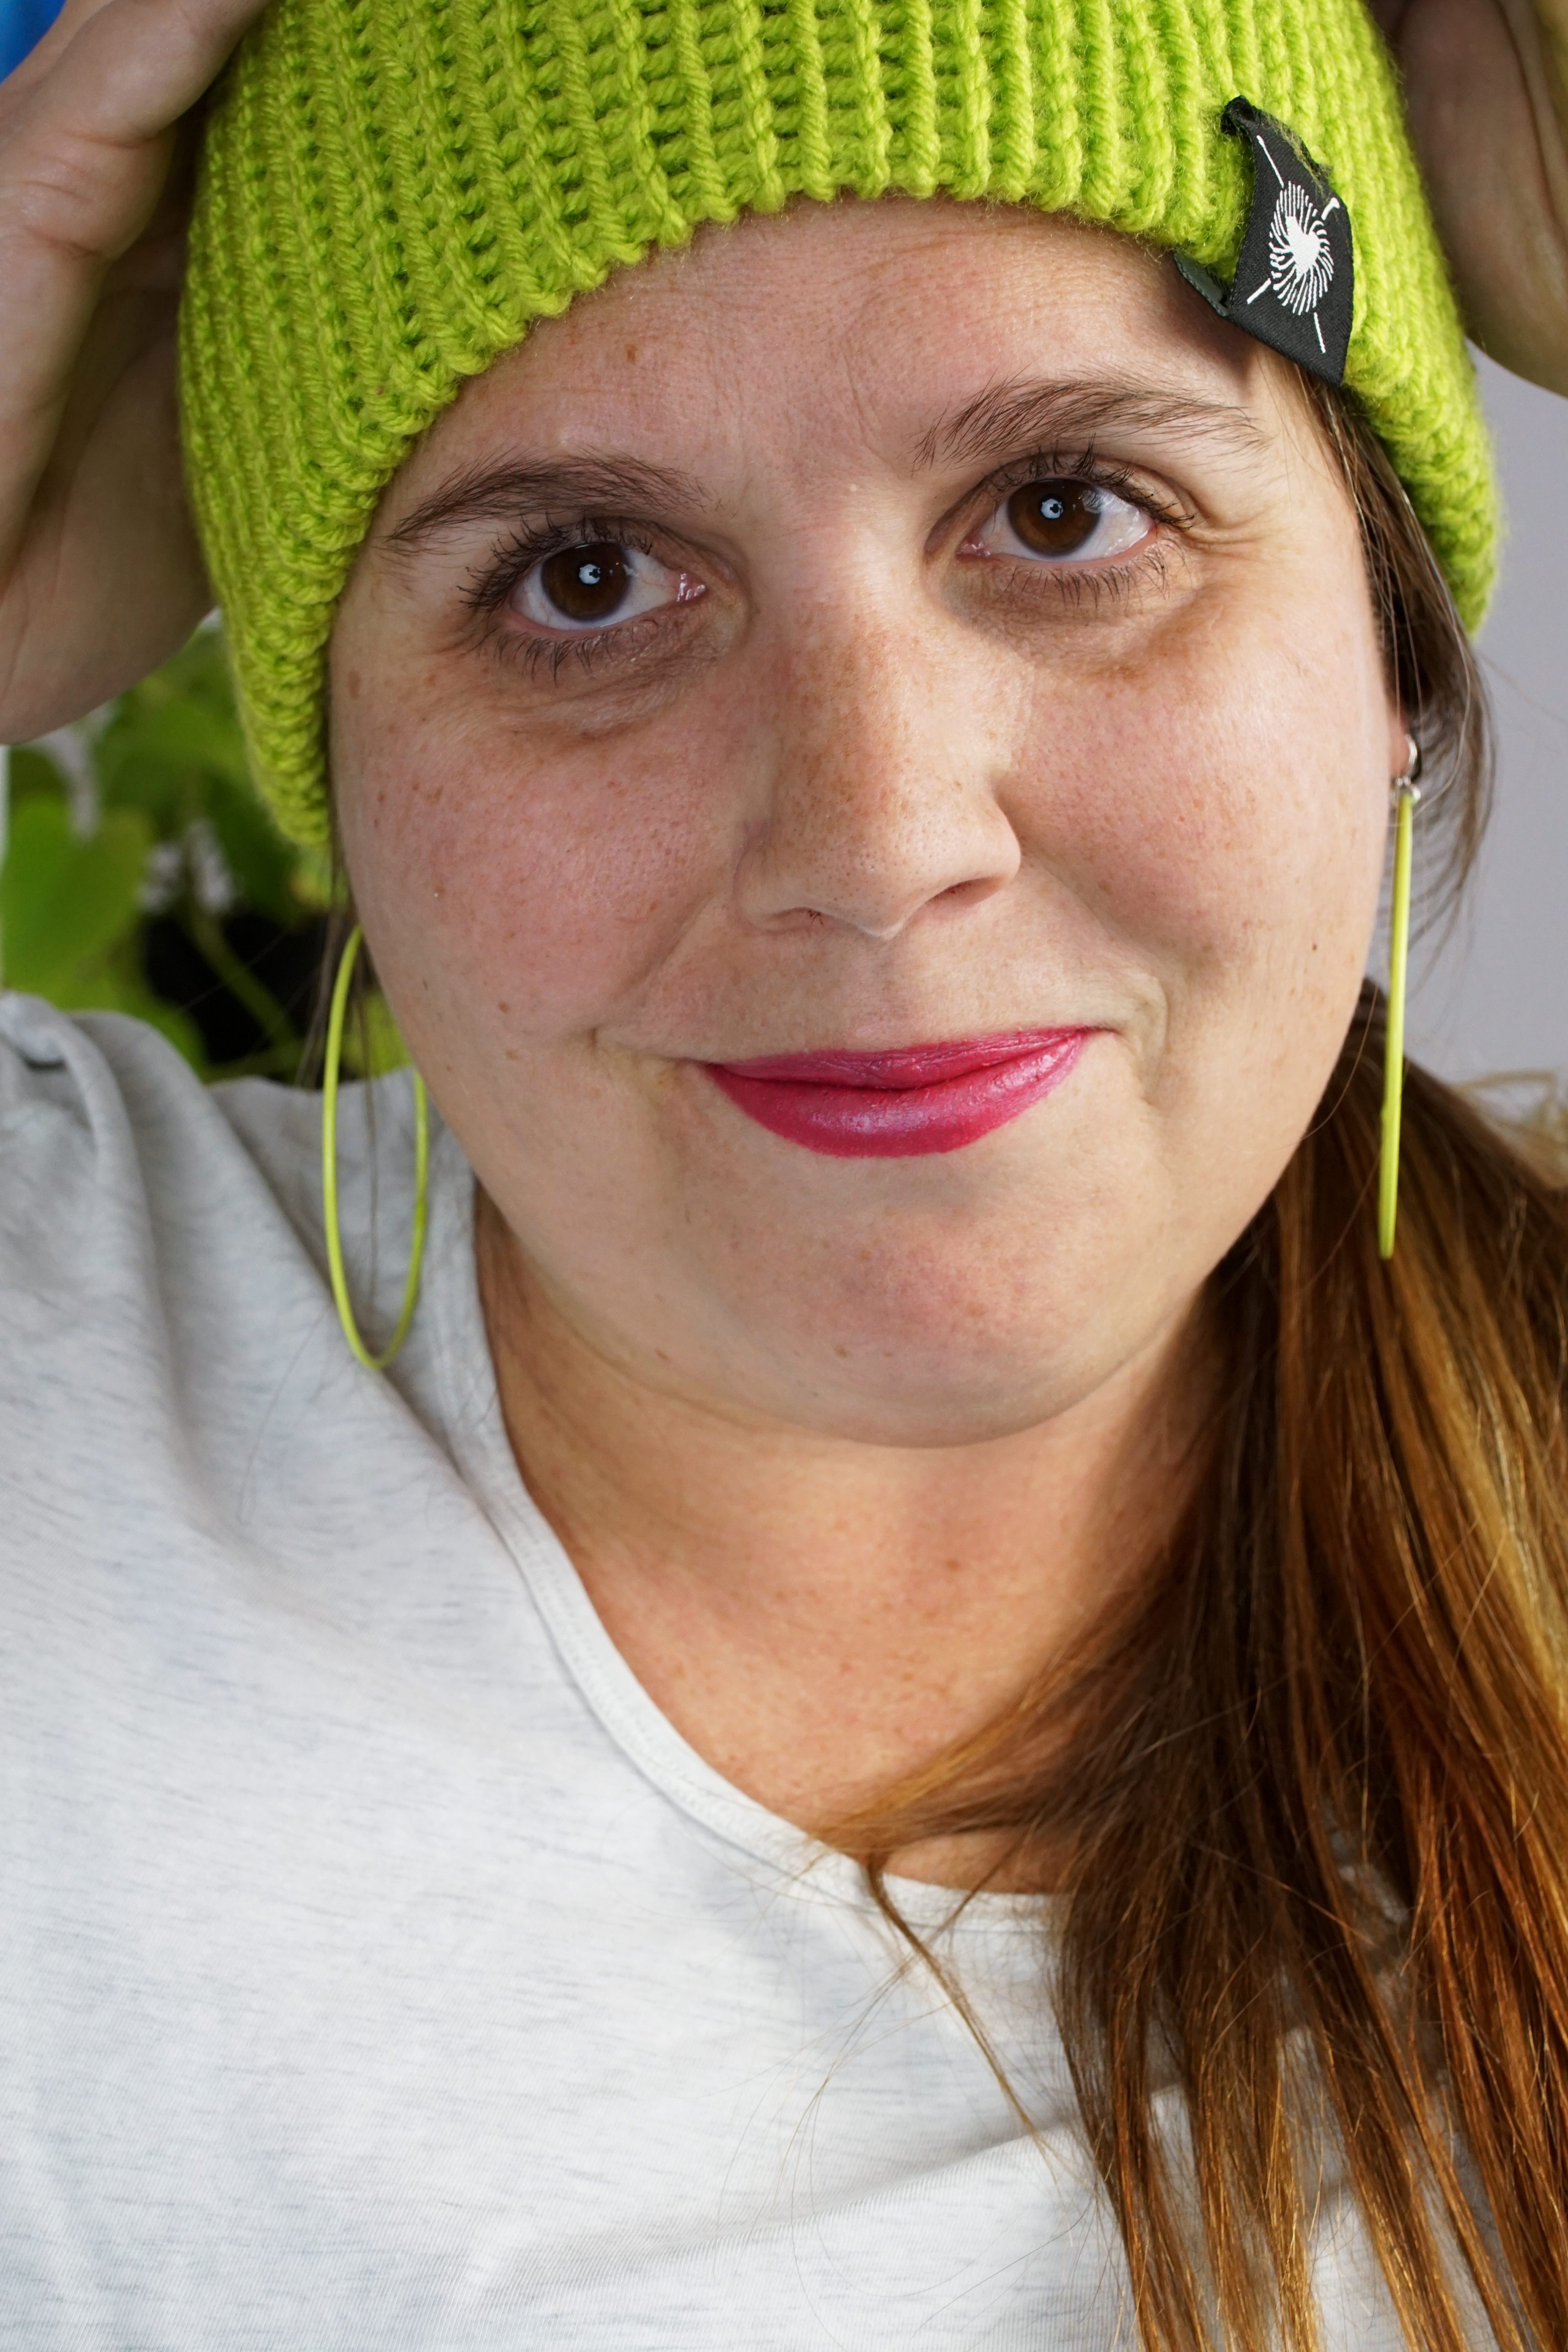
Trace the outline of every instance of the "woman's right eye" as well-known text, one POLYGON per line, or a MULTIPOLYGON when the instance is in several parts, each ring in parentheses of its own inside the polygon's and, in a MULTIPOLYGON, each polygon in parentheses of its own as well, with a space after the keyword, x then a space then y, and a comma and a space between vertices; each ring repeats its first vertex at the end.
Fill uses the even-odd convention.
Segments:
POLYGON ((532 563, 514 586, 507 600, 510 609, 532 625, 563 635, 597 633, 671 604, 692 601, 703 593, 701 582, 625 543, 599 540, 561 548, 532 563))
POLYGON ((1068 476, 1033 479, 1012 492, 977 531, 971 534, 961 551, 967 555, 1008 556, 1046 564, 1068 565, 1119 557, 1132 552, 1149 538, 1155 527, 1149 510, 1102 485, 1068 476))

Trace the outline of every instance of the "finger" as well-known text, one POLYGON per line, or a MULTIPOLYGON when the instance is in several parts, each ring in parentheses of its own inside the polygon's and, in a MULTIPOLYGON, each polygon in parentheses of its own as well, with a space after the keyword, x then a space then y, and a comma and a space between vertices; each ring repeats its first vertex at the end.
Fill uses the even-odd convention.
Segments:
POLYGON ((16 65, 4 86, 7 92, 18 91, 37 79, 90 16, 105 5, 107 0, 68 0, 30 51, 16 65))
POLYGON ((167 129, 197 100, 216 76, 246 26, 261 13, 266 0, 68 0, 59 18, 0 88, 0 142, 40 125, 46 130, 85 128, 106 139, 141 141, 167 129))
POLYGON ((1545 70, 1548 90, 1560 134, 1568 142, 1568 0, 1534 0, 1533 16, 1545 70))
POLYGON ((260 0, 73 0, 72 18, 51 52, 17 89, 15 76, 0 94, 0 583, 13 560, 68 397, 72 372, 109 264, 133 244, 153 212, 168 168, 172 126, 206 89, 248 20, 259 13, 260 0))

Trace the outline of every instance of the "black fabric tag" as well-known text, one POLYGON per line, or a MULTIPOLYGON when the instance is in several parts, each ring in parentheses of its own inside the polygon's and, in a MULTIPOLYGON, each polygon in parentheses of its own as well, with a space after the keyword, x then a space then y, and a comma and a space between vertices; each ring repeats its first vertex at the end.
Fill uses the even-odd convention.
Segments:
POLYGON ((1254 176, 1252 201, 1234 282, 1228 291, 1206 270, 1179 253, 1175 257, 1179 271, 1221 316, 1332 383, 1342 383, 1352 324, 1354 281, 1353 236, 1348 213, 1322 172, 1280 122, 1239 96, 1224 108, 1223 129, 1245 140, 1253 151, 1254 176))

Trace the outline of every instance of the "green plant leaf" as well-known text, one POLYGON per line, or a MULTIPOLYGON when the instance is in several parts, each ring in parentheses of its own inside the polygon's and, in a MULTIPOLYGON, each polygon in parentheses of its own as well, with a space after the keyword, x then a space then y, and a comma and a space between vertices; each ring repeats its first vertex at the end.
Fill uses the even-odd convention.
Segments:
POLYGON ((160 840, 177 840, 193 822, 204 813, 206 791, 204 772, 180 759, 169 757, 153 746, 121 741, 111 761, 99 765, 100 776, 107 771, 111 781, 105 784, 103 796, 106 808, 132 810, 145 818, 160 840))
POLYGON ((25 800, 38 796, 50 797, 65 803, 68 790, 66 781, 53 759, 36 744, 15 747, 9 754, 8 792, 10 807, 15 812, 25 800))
POLYGON ((112 791, 120 767, 130 759, 151 758, 187 770, 207 771, 249 789, 249 775, 241 732, 234 718, 194 700, 150 703, 127 696, 97 746, 97 758, 106 791, 112 791))
POLYGON ((83 970, 102 956, 139 921, 139 893, 152 841, 151 827, 139 811, 109 811, 94 835, 84 841, 74 835, 63 803, 37 795, 23 802, 14 814, 4 870, 0 875, 0 950, 6 984, 67 1003, 87 976, 83 970))
MULTIPOLYGON (((298 850, 278 833, 251 779, 221 629, 202 627, 178 654, 78 732, 92 764, 102 816, 91 839, 78 838, 68 821, 78 797, 45 746, 17 747, 11 759, 12 855, 0 881, 0 949, 4 980, 72 1010, 110 1009, 132 1014, 162 1029, 205 1078, 243 1071, 292 1079, 298 1068, 302 1046, 287 1014, 232 949, 228 915, 255 915, 281 938, 312 926, 338 894, 330 858, 319 850, 298 850), (197 1013, 206 991, 189 1007, 164 1000, 148 982, 149 922, 154 915, 207 940, 200 953, 217 990, 250 1013, 267 1041, 239 1062, 215 1070, 207 1060, 197 1013), (220 912, 210 852, 215 847, 235 889, 235 908, 220 912)), ((347 1066, 391 1066, 402 1052, 384 1006, 376 1006, 345 1056, 347 1066)), ((174 970, 162 954, 151 968, 174 970)))

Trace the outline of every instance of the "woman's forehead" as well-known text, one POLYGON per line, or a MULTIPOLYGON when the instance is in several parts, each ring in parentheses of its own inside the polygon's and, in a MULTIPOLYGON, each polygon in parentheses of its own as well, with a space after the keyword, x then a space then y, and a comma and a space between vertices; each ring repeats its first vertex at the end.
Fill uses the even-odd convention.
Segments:
POLYGON ((722 469, 758 459, 758 446, 862 436, 871 453, 925 469, 981 458, 1000 431, 1076 439, 1105 424, 1209 410, 1266 433, 1288 368, 1210 313, 1163 257, 1128 236, 1029 207, 889 199, 794 205, 785 215, 704 229, 688 247, 622 270, 469 383, 413 452, 382 521, 399 522, 456 463, 484 463, 523 442, 545 462, 597 446, 680 449, 722 469))

